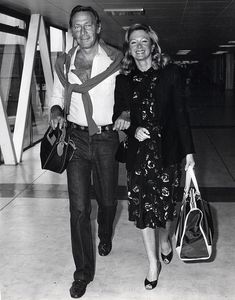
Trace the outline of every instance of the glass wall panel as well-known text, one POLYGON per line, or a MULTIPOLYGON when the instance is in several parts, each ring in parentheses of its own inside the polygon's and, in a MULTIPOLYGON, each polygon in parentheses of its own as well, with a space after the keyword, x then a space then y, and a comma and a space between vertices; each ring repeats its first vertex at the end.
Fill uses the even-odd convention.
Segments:
POLYGON ((24 21, 18 19, 4 14, 0 13, 0 23, 2 23, 2 24, 11 26, 16 27, 20 29, 26 29, 26 25, 24 21))
POLYGON ((41 60, 40 49, 38 45, 35 57, 34 69, 31 84, 30 102, 29 113, 31 121, 31 142, 34 143, 40 139, 41 139, 45 132, 48 126, 48 107, 44 104, 47 96, 47 89, 45 81, 43 69, 41 60))
MULTIPOLYGON (((27 125, 24 142, 24 146, 27 147, 29 140, 31 145, 36 142, 42 138, 48 126, 49 116, 49 111, 48 104, 49 102, 47 90, 42 64, 39 45, 37 45, 33 74, 31 83, 30 100, 30 106, 28 112, 27 125)), ((62 53, 64 47, 63 36, 63 31, 55 28, 50 26, 50 51, 53 68, 56 57, 58 56, 58 54, 62 53)))
MULTIPOLYGON (((26 31, 26 24, 23 20, 0 13, 0 23, 9 26, 9 33, 3 32, 0 31, 0 92, 4 102, 12 134, 14 130, 21 80, 23 68, 26 42, 27 41, 22 32, 26 31), (22 30, 21 33, 13 32, 14 28, 18 28, 22 30)), ((34 67, 31 82, 30 96, 26 124, 25 135, 23 145, 24 149, 29 147, 41 139, 47 128, 49 119, 48 114, 48 102, 49 102, 40 53, 40 49, 38 44, 36 51, 34 67)), ((64 51, 65 47, 64 31, 53 27, 49 27, 50 32, 46 31, 50 36, 50 42, 49 46, 53 70, 55 61, 58 55, 64 51)), ((0 161, 2 161, 1 154, 1 148, 0 151, 0 161)))
POLYGON ((23 37, 8 33, 0 32, 0 80, 0 86, 1 92, 7 113, 8 118, 11 129, 13 132, 14 127, 19 95, 21 79, 23 67, 24 55, 25 47, 26 43, 26 39, 23 37))
POLYGON ((53 70, 54 70, 54 66, 57 56, 63 52, 65 48, 64 34, 62 30, 56 28, 51 26, 50 29, 50 44, 51 58, 53 70))
MULTIPOLYGON (((13 132, 14 128, 19 95, 22 72, 23 68, 24 54, 26 42, 26 38, 21 35, 13 34, 15 28, 25 30, 27 24, 22 20, 9 16, 0 13, 0 23, 14 28, 8 33, 0 31, 0 91, 2 99, 4 103, 11 131, 13 132)), ((0 148, 0 162, 3 162, 3 159, 0 148)))
MULTIPOLYGON (((48 104, 49 102, 47 90, 42 64, 40 53, 40 48, 38 44, 35 58, 34 71, 32 76, 30 105, 28 114, 29 116, 28 120, 31 120, 31 125, 27 126, 27 132, 26 141, 30 139, 34 143, 40 139, 41 139, 45 132, 48 126, 49 116, 49 111, 48 104), (31 128, 31 131, 28 129, 31 128)), ((53 70, 56 57, 63 52, 64 46, 63 31, 54 27, 50 27, 50 51, 53 70)))

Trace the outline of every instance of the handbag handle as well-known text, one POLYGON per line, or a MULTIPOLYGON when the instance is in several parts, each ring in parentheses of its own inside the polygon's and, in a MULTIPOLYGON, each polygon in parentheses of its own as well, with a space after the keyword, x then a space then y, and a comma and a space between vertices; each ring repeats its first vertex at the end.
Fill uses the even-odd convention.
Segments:
POLYGON ((192 166, 189 166, 186 172, 185 185, 184 191, 186 195, 188 194, 190 187, 191 181, 191 179, 196 190, 196 193, 200 194, 200 193, 197 181, 195 174, 195 173, 192 166))

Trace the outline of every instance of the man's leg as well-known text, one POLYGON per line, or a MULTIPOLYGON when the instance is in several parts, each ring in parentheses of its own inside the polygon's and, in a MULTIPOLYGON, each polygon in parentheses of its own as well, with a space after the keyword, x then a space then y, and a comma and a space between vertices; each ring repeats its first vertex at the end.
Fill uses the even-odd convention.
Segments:
POLYGON ((94 158, 93 177, 94 185, 96 196, 98 203, 98 235, 100 239, 99 250, 99 254, 103 256, 107 255, 111 251, 112 243, 113 224, 115 216, 117 204, 117 200, 116 196, 118 181, 118 163, 115 159, 115 154, 119 143, 118 136, 116 132, 110 131, 95 136, 93 142, 94 149, 94 153, 93 160, 94 158))
MULTIPOLYGON (((86 284, 93 280, 94 274, 94 257, 92 241, 92 236, 90 220, 91 206, 90 197, 89 197, 91 181, 91 163, 89 159, 89 138, 87 133, 74 130, 73 139, 75 142, 77 149, 67 168, 68 187, 70 206, 70 217, 71 231, 72 251, 76 269, 74 273, 74 282, 72 288, 76 283, 75 289, 82 285, 82 289, 85 293, 86 284)), ((70 291, 72 296, 71 289, 70 291)))

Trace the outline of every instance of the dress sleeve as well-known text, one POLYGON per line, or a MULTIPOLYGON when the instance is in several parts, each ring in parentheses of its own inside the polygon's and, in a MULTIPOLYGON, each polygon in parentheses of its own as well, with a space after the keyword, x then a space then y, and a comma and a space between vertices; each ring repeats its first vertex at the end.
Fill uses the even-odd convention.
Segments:
POLYGON ((182 77, 180 72, 177 66, 175 66, 175 67, 172 71, 173 81, 172 79, 173 85, 173 94, 172 92, 175 113, 176 121, 180 140, 183 151, 185 155, 190 153, 194 153, 195 152, 190 124, 189 119, 189 115, 187 110, 185 101, 185 97, 183 97, 182 88, 182 77))
POLYGON ((134 137, 136 129, 138 126, 136 122, 136 118, 135 114, 131 108, 130 102, 132 95, 132 90, 129 77, 122 74, 121 74, 116 77, 115 94, 114 112, 113 115, 113 123, 120 116, 123 111, 130 111, 130 115, 131 123, 130 127, 126 130, 123 131, 129 136, 133 136, 134 137))
POLYGON ((120 115, 123 111, 129 111, 130 95, 130 88, 128 85, 128 80, 127 76, 123 75, 124 74, 119 74, 116 78, 116 82, 115 86, 114 97, 115 101, 114 101, 113 120, 114 123, 116 120, 120 115))

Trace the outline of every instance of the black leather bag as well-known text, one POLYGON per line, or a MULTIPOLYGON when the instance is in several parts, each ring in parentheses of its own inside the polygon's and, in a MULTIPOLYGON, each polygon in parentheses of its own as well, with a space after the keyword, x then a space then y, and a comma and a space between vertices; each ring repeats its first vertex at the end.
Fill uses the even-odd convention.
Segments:
POLYGON ((52 171, 58 173, 62 173, 66 169, 68 164, 72 157, 76 149, 75 145, 73 141, 70 137, 70 130, 65 128, 65 127, 60 130, 58 126, 54 131, 51 126, 47 130, 41 142, 40 149, 41 166, 43 170, 44 169, 52 171))
POLYGON ((115 158, 118 162, 125 163, 127 162, 127 157, 128 145, 128 141, 127 137, 122 141, 120 142, 116 153, 115 156, 115 158))
POLYGON ((212 253, 213 229, 213 222, 209 204, 206 200, 202 199, 193 169, 190 167, 186 173, 186 178, 185 189, 180 211, 176 227, 175 236, 176 234, 176 251, 180 259, 185 262, 193 261, 206 260, 210 258, 212 253), (191 178, 195 187, 190 187, 191 178))

